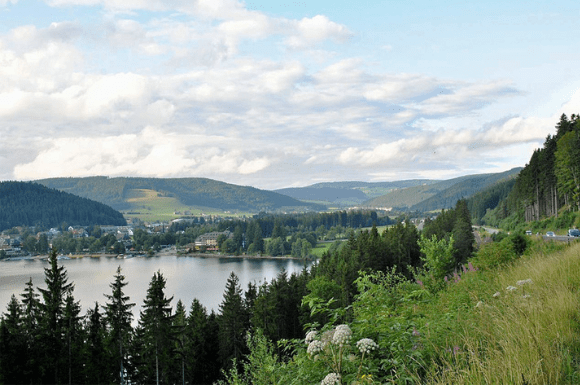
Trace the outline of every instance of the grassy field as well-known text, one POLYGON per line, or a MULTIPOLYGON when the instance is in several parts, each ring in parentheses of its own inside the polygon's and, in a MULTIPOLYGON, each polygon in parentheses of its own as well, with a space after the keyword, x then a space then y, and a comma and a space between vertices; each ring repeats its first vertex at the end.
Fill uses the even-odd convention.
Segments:
MULTIPOLYGON (((576 242, 565 250, 547 253, 542 249, 523 257, 511 266, 478 274, 467 274, 465 279, 443 292, 437 301, 423 309, 427 314, 454 315, 453 319, 448 319, 447 336, 440 335, 431 341, 433 348, 442 350, 436 354, 439 364, 431 367, 430 383, 442 384, 580 384, 580 317, 578 307, 580 300, 580 243, 576 242), (443 346, 457 346, 455 354, 448 354, 443 346)), ((444 320, 436 316, 429 321, 433 324, 444 320)))
POLYGON ((122 213, 127 218, 137 218, 143 221, 167 221, 186 216, 216 215, 225 216, 243 216, 241 215, 251 216, 251 213, 238 213, 219 211, 207 208, 195 206, 188 206, 181 203, 176 197, 164 196, 153 190, 143 189, 134 189, 127 192, 128 197, 127 201, 131 204, 131 208, 122 213))
POLYGON ((321 243, 323 242, 318 242, 316 247, 311 250, 311 254, 316 256, 318 258, 322 257, 323 253, 327 251, 330 247, 332 244, 332 242, 327 242, 321 243))

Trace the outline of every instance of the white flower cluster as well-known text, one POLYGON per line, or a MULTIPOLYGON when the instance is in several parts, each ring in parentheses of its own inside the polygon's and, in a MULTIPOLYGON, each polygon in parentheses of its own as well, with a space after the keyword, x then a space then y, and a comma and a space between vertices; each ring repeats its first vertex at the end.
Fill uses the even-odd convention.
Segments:
POLYGON ((513 286, 509 285, 511 286, 509 286, 505 289, 508 291, 512 291, 517 290, 517 288, 513 286))
POLYGON ((317 335, 317 331, 315 330, 308 332, 305 338, 305 342, 308 344, 314 340, 316 340, 315 339, 317 335))
POLYGON ((342 346, 348 343, 349 342, 352 335, 352 332, 348 325, 342 324, 343 325, 338 325, 335 330, 332 340, 332 343, 336 345, 342 346))
POLYGON ((335 373, 330 373, 321 381, 321 385, 334 385, 338 384, 340 385, 340 375, 335 373))
POLYGON ((360 340, 359 340, 356 345, 360 352, 363 353, 369 353, 373 350, 377 348, 378 348, 378 346, 372 339, 368 338, 364 338, 360 340))
POLYGON ((307 348, 307 352, 309 355, 313 355, 320 352, 324 349, 324 343, 320 341, 316 340, 314 340, 310 342, 307 348))
POLYGON ((533 283, 531 278, 529 278, 525 280, 520 280, 515 283, 519 286, 522 286, 527 284, 531 284, 533 283))

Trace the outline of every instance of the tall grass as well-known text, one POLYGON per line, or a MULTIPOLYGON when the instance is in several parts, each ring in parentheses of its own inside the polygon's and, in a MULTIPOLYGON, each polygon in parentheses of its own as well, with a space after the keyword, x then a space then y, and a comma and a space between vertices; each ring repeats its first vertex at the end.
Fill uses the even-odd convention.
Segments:
POLYGON ((486 286, 466 283, 449 288, 447 296, 459 298, 465 295, 465 290, 470 291, 470 309, 454 320, 453 339, 459 345, 451 353, 439 343, 434 343, 433 348, 437 354, 428 376, 429 382, 443 384, 575 384, 580 383, 580 244, 577 243, 564 250, 547 255, 541 252, 522 258, 511 265, 500 270, 488 271, 472 278, 481 282, 486 282, 486 286), (518 286, 517 281, 528 280, 532 281, 518 286), (507 290, 508 286, 514 286, 515 290, 507 290), (474 291, 472 287, 477 287, 479 291, 474 291), (476 300, 478 305, 472 306, 476 300))

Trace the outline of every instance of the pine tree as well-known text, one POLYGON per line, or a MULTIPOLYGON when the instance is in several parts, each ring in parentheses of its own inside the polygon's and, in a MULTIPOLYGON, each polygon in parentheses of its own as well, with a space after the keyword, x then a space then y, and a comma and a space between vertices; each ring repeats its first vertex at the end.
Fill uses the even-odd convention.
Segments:
POLYGON ((153 274, 143 306, 136 335, 139 342, 139 351, 135 352, 138 367, 137 376, 137 382, 150 383, 167 383, 171 374, 175 347, 175 334, 172 327, 173 316, 170 304, 173 298, 166 298, 164 293, 166 281, 160 271, 153 274))
MULTIPOLYGON (((83 354, 85 368, 84 373, 87 379, 90 379, 91 383, 96 384, 109 383, 107 373, 112 368, 108 366, 108 359, 105 347, 105 337, 106 329, 103 317, 99 310, 99 304, 95 302, 95 306, 87 311, 85 328, 86 330, 86 341, 84 355, 83 354)), ((116 362, 111 363, 116 366, 116 362)))
POLYGON ((131 309, 136 304, 128 302, 130 298, 124 294, 123 289, 127 284, 125 277, 121 272, 121 267, 119 266, 114 277, 114 282, 109 285, 112 291, 111 295, 105 295, 108 301, 105 305, 105 321, 108 327, 109 335, 107 342, 109 353, 119 369, 113 380, 123 385, 126 381, 125 375, 127 368, 126 362, 128 355, 125 348, 129 346, 133 329, 131 324, 133 317, 131 309))
POLYGON ((38 367, 40 358, 39 356, 36 342, 38 333, 39 313, 39 296, 35 291, 31 277, 25 287, 24 293, 20 295, 23 308, 23 328, 26 346, 26 355, 25 364, 22 373, 21 372, 22 379, 28 383, 38 382, 38 367))
POLYGON ((241 287, 239 285, 239 280, 233 271, 227 281, 222 303, 219 306, 220 313, 219 322, 219 347, 220 361, 223 368, 231 366, 231 359, 239 360, 243 355, 245 348, 245 334, 248 327, 248 319, 246 310, 244 306, 241 287))
POLYGON ((40 310, 39 333, 39 348, 43 355, 40 367, 41 374, 45 377, 44 382, 60 383, 62 378, 66 378, 66 359, 67 355, 64 335, 65 331, 65 326, 63 321, 65 309, 65 301, 68 296, 72 294, 73 288, 73 284, 68 282, 68 278, 67 273, 63 266, 59 266, 57 260, 57 250, 53 248, 48 259, 51 267, 45 268, 45 277, 46 289, 38 289, 41 293, 43 300, 39 305, 40 310))
POLYGON ((81 382, 81 371, 83 367, 82 357, 82 353, 84 338, 82 326, 81 322, 82 318, 80 315, 81 308, 79 302, 75 302, 73 296, 69 293, 65 300, 65 305, 63 317, 63 326, 67 363, 67 372, 68 384, 77 383, 81 382))
POLYGON ((0 319, 0 381, 7 384, 14 383, 20 383, 20 376, 23 371, 26 360, 26 344, 25 337, 23 333, 23 314, 21 305, 14 294, 12 295, 7 307, 7 311, 0 319))
POLYGON ((187 326, 187 316, 185 308, 182 301, 178 300, 176 307, 175 316, 173 320, 173 325, 176 336, 175 347, 176 357, 179 361, 179 376, 173 375, 173 379, 174 383, 181 383, 185 385, 185 372, 186 350, 187 326))

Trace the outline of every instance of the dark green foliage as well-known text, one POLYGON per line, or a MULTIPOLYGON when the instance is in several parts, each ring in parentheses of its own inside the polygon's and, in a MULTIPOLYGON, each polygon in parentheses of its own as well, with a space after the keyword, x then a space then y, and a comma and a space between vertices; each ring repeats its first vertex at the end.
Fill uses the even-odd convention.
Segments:
POLYGON ((110 369, 114 366, 114 361, 110 360, 109 352, 106 349, 106 325, 102 315, 99 310, 99 305, 95 302, 95 307, 88 310, 86 317, 86 323, 84 327, 86 332, 86 342, 84 348, 84 353, 82 365, 85 367, 84 372, 87 379, 90 379, 93 384, 102 384, 109 383, 112 379, 110 375, 116 371, 110 369))
POLYGON ((502 173, 488 174, 470 175, 443 181, 425 181, 425 183, 397 189, 379 197, 364 202, 364 206, 371 207, 391 207, 423 212, 453 207, 457 200, 463 198, 468 197, 483 189, 496 183, 500 180, 504 179, 519 172, 521 168, 516 168, 502 173))
POLYGON ((528 221, 537 221, 549 216, 559 216, 562 208, 577 210, 580 204, 580 116, 572 114, 569 120, 564 113, 556 126, 558 132, 554 136, 548 135, 542 148, 536 150, 532 155, 529 162, 519 174, 512 190, 506 199, 494 211, 499 210, 504 211, 493 216, 501 221, 501 227, 513 229, 517 223, 528 221))
POLYGON ((363 231, 357 236, 353 235, 345 245, 336 252, 324 254, 317 265, 312 268, 312 275, 316 278, 321 276, 337 285, 340 289, 334 298, 340 307, 346 307, 352 303, 356 290, 354 283, 360 271, 390 271, 394 268, 398 272, 410 278, 414 269, 421 266, 420 249, 418 245, 419 236, 416 227, 409 223, 400 223, 385 230, 380 236, 374 226, 370 231, 363 231))
MULTIPOLYGON (((82 225, 87 226, 97 224, 126 225, 126 221, 121 214, 107 205, 69 194, 31 182, 0 182, 0 231, 17 226, 31 226, 58 227, 61 223, 66 222, 70 225, 82 225)), ((45 252, 48 245, 44 241, 39 247, 45 252)))
MULTIPOLYGON (((501 181, 494 185, 473 195, 467 199, 467 204, 473 220, 477 224, 484 224, 495 225, 495 223, 488 223, 483 220, 484 217, 489 210, 493 210, 497 208, 503 200, 507 198, 515 183, 516 180, 515 175, 506 180, 501 181)), ((505 205, 503 205, 504 211, 501 212, 502 218, 500 219, 506 218, 505 205)))
POLYGON ((233 359, 240 360, 245 352, 245 333, 249 326, 249 314, 244 304, 241 287, 239 285, 239 280, 233 271, 227 281, 222 303, 219 306, 219 356, 222 367, 228 367, 233 359))
POLYGON ((21 305, 13 294, 7 307, 7 311, 0 318, 0 383, 4 383, 8 384, 15 383, 21 383, 21 376, 26 364, 26 340, 23 331, 24 322, 21 305))
POLYGON ((174 316, 170 305, 172 298, 165 298, 165 290, 166 280, 160 272, 155 272, 149 286, 140 316, 139 323, 135 333, 134 346, 134 356, 135 368, 134 377, 137 383, 169 383, 176 370, 175 363, 176 335, 173 325, 174 316))
POLYGON ((462 200, 457 201, 455 208, 450 210, 442 211, 435 220, 425 222, 423 233, 424 239, 431 239, 434 235, 438 240, 445 239, 449 240, 453 235, 454 243, 454 269, 467 261, 472 255, 474 250, 474 244, 475 240, 471 222, 471 216, 468 209, 466 200, 462 200))
POLYGON ((45 279, 46 289, 40 289, 42 300, 39 305, 40 312, 39 323, 39 339, 37 347, 42 362, 39 369, 43 382, 56 383, 65 382, 64 378, 68 378, 68 353, 67 348, 71 346, 68 339, 72 326, 73 308, 66 298, 72 297, 73 284, 68 282, 68 275, 64 267, 58 265, 56 249, 52 249, 49 258, 50 267, 45 268, 45 279), (65 317, 71 323, 65 322, 65 317))
POLYGON ((452 208, 458 200, 469 197, 507 178, 511 178, 519 173, 522 168, 515 168, 508 171, 500 173, 475 175, 458 178, 456 183, 440 192, 434 196, 418 204, 411 206, 410 210, 423 212, 448 208, 452 208))
POLYGON ((177 179, 147 178, 125 178, 90 177, 86 178, 58 178, 38 180, 37 183, 110 205, 117 210, 125 210, 130 208, 126 195, 129 190, 138 189, 148 189, 156 191, 165 196, 176 196, 182 204, 190 206, 198 206, 214 208, 225 210, 235 210, 255 212, 264 211, 273 211, 288 207, 299 208, 306 210, 324 210, 325 206, 309 203, 305 203, 281 194, 251 187, 235 185, 204 178, 181 178, 177 179))
MULTIPOLYGON (((302 299, 307 293, 306 282, 308 282, 309 276, 308 271, 304 270, 301 275, 293 274, 289 277, 285 271, 280 272, 277 277, 268 284, 264 284, 259 288, 259 292, 254 301, 246 302, 247 308, 251 310, 251 324, 254 329, 261 329, 264 333, 271 341, 276 342, 282 339, 290 339, 302 337, 303 331, 303 321, 306 315, 305 310, 302 306, 302 299)), ((246 293, 246 298, 251 291, 250 287, 246 293)))
POLYGON ((104 321, 108 329, 108 335, 106 341, 106 345, 108 352, 113 364, 118 367, 113 371, 114 375, 112 379, 116 382, 125 383, 125 378, 121 374, 130 369, 127 364, 128 356, 127 347, 130 346, 133 328, 131 324, 133 316, 131 310, 135 304, 129 302, 130 298, 124 294, 123 289, 127 284, 119 266, 114 277, 114 282, 110 284, 112 293, 105 295, 108 301, 105 305, 105 317, 104 321))

